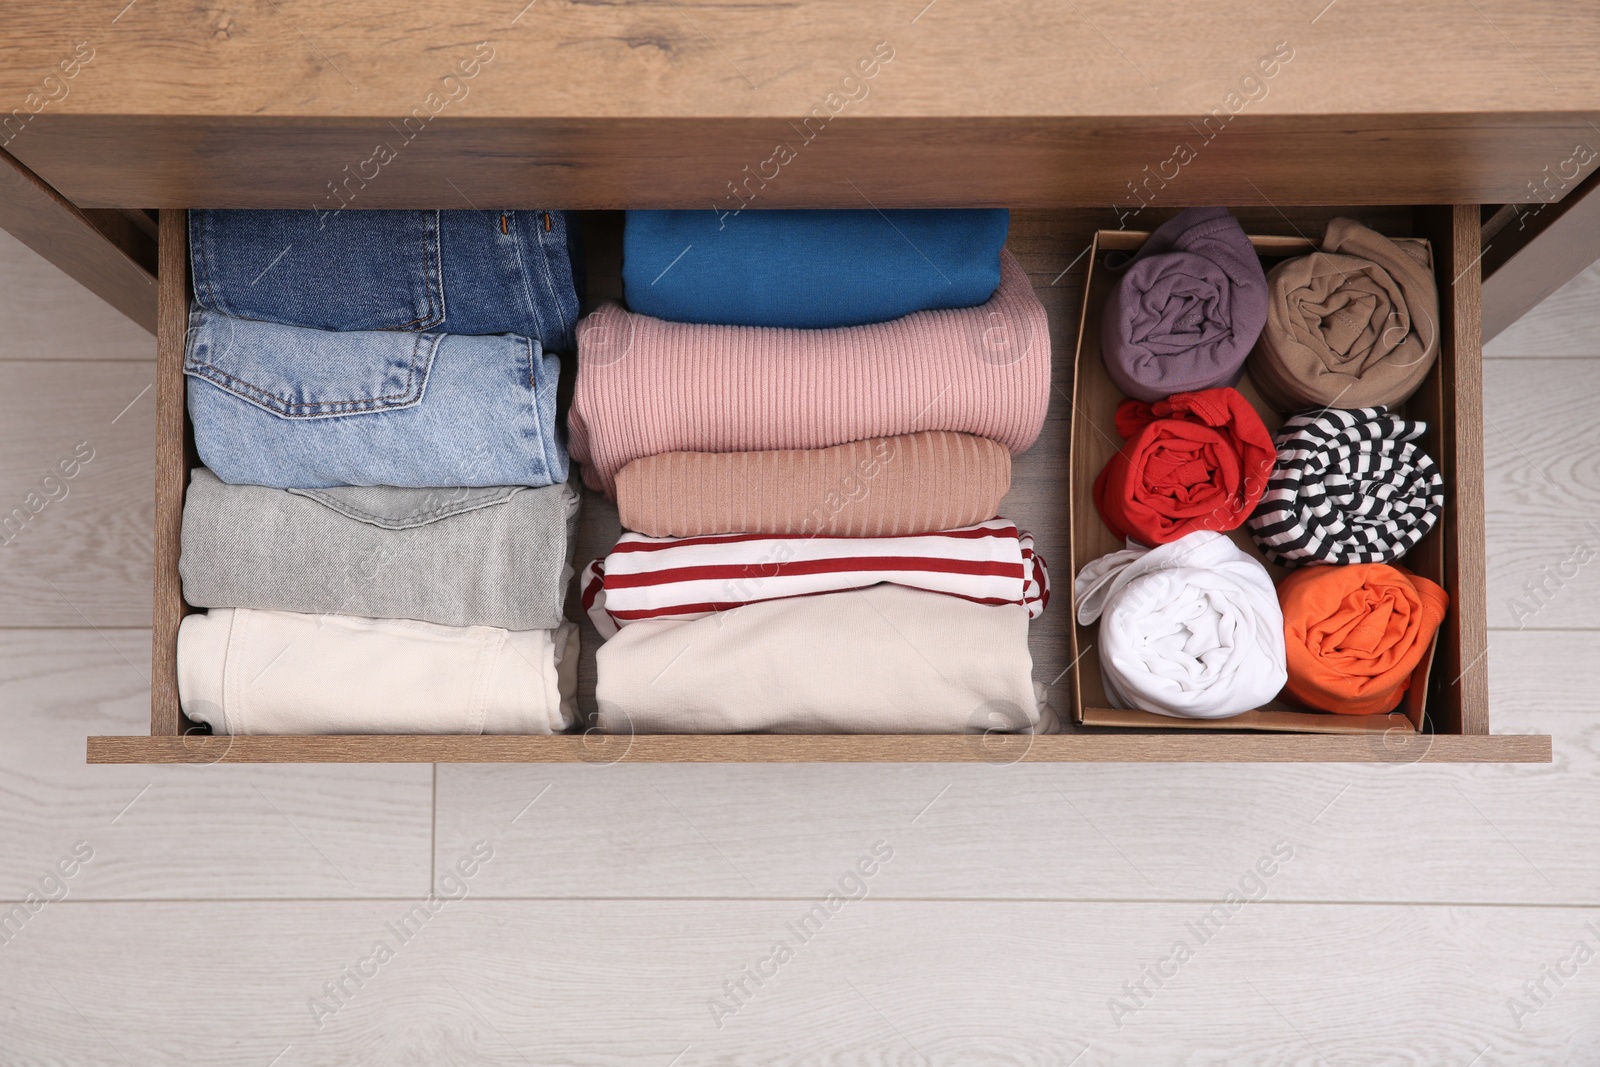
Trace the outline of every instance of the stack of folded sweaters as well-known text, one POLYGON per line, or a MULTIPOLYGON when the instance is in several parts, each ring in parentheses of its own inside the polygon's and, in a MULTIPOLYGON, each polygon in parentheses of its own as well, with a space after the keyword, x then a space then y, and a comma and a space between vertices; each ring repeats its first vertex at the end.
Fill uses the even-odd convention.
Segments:
POLYGON ((1399 706, 1446 613, 1447 593, 1436 584, 1395 564, 1436 525, 1443 505, 1444 483, 1431 458, 1413 443, 1428 427, 1389 412, 1419 389, 1438 354, 1438 302, 1428 249, 1421 241, 1391 240, 1348 218, 1330 221, 1320 251, 1283 261, 1266 274, 1238 222, 1224 208, 1187 209, 1151 234, 1104 304, 1101 352, 1108 375, 1128 395, 1115 412, 1116 431, 1126 441, 1094 482, 1094 501, 1103 521, 1127 546, 1084 566, 1075 583, 1078 620, 1100 625, 1097 647, 1109 700, 1173 718, 1224 718, 1255 709, 1283 692, 1313 710, 1356 715, 1386 713, 1399 706), (1288 417, 1274 438, 1249 400, 1232 387, 1247 373, 1268 406, 1288 417), (1224 535, 1246 524, 1262 557, 1294 570, 1275 587, 1263 562, 1224 535))
POLYGON ((1040 433, 1050 393, 1050 348, 1045 314, 1018 262, 1003 246, 1009 221, 1005 211, 768 211, 723 218, 715 212, 628 212, 624 233, 624 291, 629 307, 603 306, 578 325, 578 376, 569 417, 570 444, 588 486, 615 499, 625 532, 611 553, 585 570, 581 600, 606 642, 597 653, 597 726, 610 732, 950 732, 1039 729, 1042 711, 1031 677, 1027 624, 1045 608, 1049 581, 1029 535, 996 514, 1010 484, 1010 457, 1027 449, 1040 433))
POLYGON ((573 351, 578 305, 567 217, 552 211, 191 211, 189 240, 195 295, 184 364, 196 450, 205 466, 193 470, 184 508, 180 568, 186 602, 211 610, 184 618, 178 640, 179 689, 184 713, 220 733, 552 733, 573 724, 578 634, 562 614, 579 499, 566 482, 569 457, 557 431, 558 352, 573 351))

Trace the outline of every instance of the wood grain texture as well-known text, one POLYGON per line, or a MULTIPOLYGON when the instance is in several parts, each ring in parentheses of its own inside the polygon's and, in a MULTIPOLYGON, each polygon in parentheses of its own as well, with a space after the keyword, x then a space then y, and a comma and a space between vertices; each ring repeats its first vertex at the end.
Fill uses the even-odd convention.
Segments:
POLYGON ((93 220, 9 154, 0 149, 0 227, 142 327, 153 332, 156 324, 155 281, 153 271, 154 243, 124 220, 93 220))
POLYGON ((741 116, 787 119, 806 114, 879 40, 890 40, 895 55, 871 84, 879 116, 1193 116, 1207 114, 1281 40, 1295 52, 1246 112, 1278 115, 1581 112, 1594 109, 1600 83, 1591 58, 1600 48, 1600 27, 1581 0, 1560 0, 1530 12, 1502 0, 1480 3, 1477 15, 1442 0, 1421 0, 1398 10, 1377 0, 1344 0, 1339 7, 1203 0, 1160 14, 1096 0, 1061 6, 1040 0, 1004 5, 851 4, 848 0, 806 0, 779 6, 718 2, 678 5, 594 5, 548 0, 532 7, 472 0, 443 9, 418 0, 387 4, 245 6, 199 18, 157 5, 123 14, 111 5, 76 8, 47 0, 19 0, 8 5, 1 98, 22 98, 77 36, 95 51, 62 99, 42 111, 14 143, 20 148, 59 116, 403 116, 480 40, 495 50, 469 82, 473 116, 595 119, 741 116), (551 55, 584 69, 584 78, 549 78, 551 55), (1514 43, 1495 32, 1516 17, 1514 43))
POLYGON ((859 762, 892 763, 943 762, 987 763, 1044 762, 1259 762, 1288 763, 1359 762, 1409 764, 1419 762, 1545 763, 1551 760, 1551 742, 1548 736, 1394 735, 1219 734, 1191 732, 1123 734, 1101 731, 1032 737, 1009 735, 640 735, 479 736, 429 735, 267 736, 90 736, 87 749, 89 763, 331 762, 542 762, 565 763, 667 762, 859 762))
POLYGON ((156 410, 150 362, 77 362, 49 361, 0 361, 0 626, 147 626, 149 622, 152 506, 149 485, 152 432, 156 410))
MULTIPOLYGON (((22 900, 80 840, 93 848, 93 859, 69 883, 71 900, 123 898, 340 897, 417 894, 428 886, 432 780, 426 767, 90 768, 82 763, 85 734, 145 730, 149 631, 81 629, 0 631, 0 867, 0 900, 22 900)), ((0 1059, 16 1063, 9 1040, 0 1037, 0 1059)), ((11 966, 0 947, 0 972, 11 966)))
POLYGON ((1488 577, 1488 620, 1491 626, 1544 630, 1600 627, 1600 500, 1600 424, 1594 416, 1600 405, 1600 359, 1526 359, 1485 361, 1484 446, 1488 511, 1486 530, 1493 549, 1488 577))
POLYGON ((155 357, 154 336, 88 291, 53 264, 6 233, 0 231, 0 292, 7 293, 5 330, 0 331, 0 360, 100 361, 105 360, 150 361, 155 357))
POLYGON ((1483 345, 1486 358, 1512 358, 1526 356, 1539 358, 1600 356, 1600 262, 1591 265, 1521 318, 1483 345))
MULTIPOLYGON (((1566 192, 1558 202, 1544 204, 1528 215, 1529 225, 1508 226, 1492 238, 1483 251, 1483 337, 1491 340, 1600 258, 1600 172, 1566 192)), ((1592 164, 1600 158, 1600 151, 1581 144, 1592 164)))
POLYGON ((157 420, 154 471, 155 523, 155 557, 153 571, 152 620, 153 625, 150 734, 167 737, 195 731, 180 709, 176 665, 177 631, 182 619, 190 610, 184 602, 178 565, 181 548, 182 511, 189 470, 198 464, 186 412, 186 386, 183 364, 188 325, 189 293, 187 219, 185 211, 163 211, 160 221, 161 273, 156 386, 157 420))
MULTIPOLYGON (((482 119, 439 116, 411 141, 392 132, 406 112, 364 119, 44 118, 19 153, 79 205, 298 209, 464 207, 605 209, 810 208, 1026 206, 1034 209, 1115 205, 1129 212, 1151 202, 1183 207, 1241 201, 1241 173, 1272 203, 1412 204, 1500 202, 1524 195, 1530 160, 1560 160, 1599 114, 1478 119, 1447 115, 1377 117, 1351 114, 1237 117, 1212 141, 1195 132, 1207 109, 1174 119, 874 118, 839 116, 811 143, 795 133, 797 119, 482 119), (1180 144, 1193 161, 1179 168, 1173 160, 1180 144), (391 162, 381 168, 373 161, 379 145, 391 162), (775 173, 774 158, 794 159, 775 173)), ((1215 108, 1230 89, 1219 84, 1215 108)))
POLYGON ((1433 241, 1441 321, 1439 362, 1421 391, 1408 402, 1434 429, 1434 449, 1447 490, 1440 526, 1406 558, 1409 564, 1419 552, 1442 550, 1443 584, 1452 600, 1437 645, 1430 703, 1439 730, 1469 734, 1488 734, 1490 729, 1488 692, 1484 472, 1482 329, 1479 211, 1474 205, 1418 209, 1417 232, 1433 241))
POLYGON ((1559 164, 1598 116, 1600 30, 1583 0, 1567 0, 1530 12, 1488 0, 1465 11, 1447 0, 1381 6, 1380 0, 1344 0, 1337 7, 1209 0, 1158 13, 1099 0, 1076 3, 862 5, 840 0, 783 3, 598 4, 574 2, 353 5, 259 2, 195 14, 150 3, 124 13, 34 0, 8 5, 0 41, 0 100, 24 101, 80 41, 94 51, 63 97, 34 116, 10 149, 77 204, 92 207, 311 207, 354 173, 359 207, 411 207, 466 202, 507 207, 707 207, 748 175, 782 173, 759 189, 767 206, 956 205, 1084 206, 1131 202, 1131 186, 1166 168, 1162 203, 1236 202, 1242 174, 1276 203, 1497 203, 1525 199, 1543 164, 1559 164), (794 132, 809 115, 832 116, 811 139, 794 132), (780 141, 798 150, 793 163, 767 164, 780 141), (869 80, 858 75, 875 54, 892 55, 869 80), (370 164, 377 144, 390 146, 392 162, 370 164), (1194 162, 1174 164, 1176 145, 1189 144, 1194 162), (552 62, 583 77, 551 78, 552 62), (1263 76, 1263 58, 1288 57, 1263 76))
POLYGON ((81 1065, 200 1062, 225 1067, 353 1063, 661 1065, 740 1064, 1068 1064, 1221 1064, 1253 1067, 1336 1064, 1586 1064, 1600 1056, 1590 962, 1534 1013, 1518 1020, 1506 1002, 1583 939, 1593 950, 1592 909, 1325 907, 1270 903, 1299 877, 1292 859, 1265 883, 1268 901, 1243 905, 1202 942, 1190 929, 1248 873, 1234 870, 1200 901, 1171 904, 910 903, 869 899, 845 904, 804 942, 789 929, 845 872, 832 873, 798 902, 498 902, 467 898, 444 906, 404 942, 391 929, 417 900, 366 903, 49 905, 5 948, 6 1040, 15 1062, 81 1065), (1158 988, 1142 976, 1181 941, 1190 953, 1158 988), (1114 1016, 1111 1001, 1140 979, 1151 993, 1131 1015, 1114 1016), (767 977, 736 998, 725 986, 765 960, 767 977), (738 1006, 714 1016, 712 997, 738 1006), (791 952, 772 967, 779 941, 791 952))

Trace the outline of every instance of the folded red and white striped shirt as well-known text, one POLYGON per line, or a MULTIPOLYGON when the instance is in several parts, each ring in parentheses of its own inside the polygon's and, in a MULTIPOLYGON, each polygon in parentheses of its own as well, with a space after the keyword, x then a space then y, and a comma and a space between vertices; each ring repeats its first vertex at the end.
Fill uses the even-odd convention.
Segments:
POLYGON ((974 526, 914 536, 870 538, 836 537, 778 537, 750 533, 665 539, 625 532, 607 558, 590 562, 582 577, 582 604, 602 635, 609 638, 622 625, 641 620, 690 620, 755 602, 852 590, 885 583, 944 593, 982 604, 1023 604, 1036 619, 1048 603, 1049 589, 1046 562, 1034 552, 1033 537, 1008 520, 996 518, 974 526))

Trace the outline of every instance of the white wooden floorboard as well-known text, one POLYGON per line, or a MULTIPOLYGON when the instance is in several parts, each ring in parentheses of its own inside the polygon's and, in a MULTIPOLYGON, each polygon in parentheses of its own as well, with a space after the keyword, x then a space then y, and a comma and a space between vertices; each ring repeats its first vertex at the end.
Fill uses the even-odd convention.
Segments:
MULTIPOLYGON (((432 768, 404 765, 240 767, 168 766, 87 766, 84 739, 91 734, 149 733, 148 631, 62 629, 37 631, 0 630, 0 900, 23 900, 82 841, 94 855, 65 885, 71 899, 122 898, 357 897, 421 894, 429 883, 432 768)), ((10 988, 0 959, 0 1001, 10 988)))
POLYGON ((894 898, 1195 899, 1267 841, 1286 837, 1300 849, 1300 862, 1281 890, 1287 900, 1600 904, 1600 717, 1567 678, 1569 664, 1600 659, 1600 634, 1586 633, 1496 633, 1490 656, 1494 712, 1499 732, 1548 733, 1554 737, 1555 763, 1547 766, 1148 765, 884 766, 439 766, 436 863, 504 824, 498 862, 482 876, 483 893, 519 897, 789 897, 806 894, 866 841, 889 834, 909 862, 885 874, 879 891, 894 898))
POLYGON ((1594 264, 1574 278, 1522 318, 1485 344, 1484 356, 1495 358, 1577 356, 1600 356, 1600 264, 1594 264))
MULTIPOLYGON (((113 1065, 159 1063, 289 1067, 312 1064, 815 1065, 1258 1065, 1590 1065, 1600 1059, 1600 909, 1306 906, 1270 903, 1299 858, 1255 883, 1246 864, 1219 877, 1203 902, 1164 904, 899 903, 867 899, 848 902, 796 933, 813 902, 490 902, 466 895, 395 933, 412 902, 265 904, 50 904, 0 949, 0 1036, 7 1064, 113 1065), (1205 916, 1241 885, 1268 898, 1205 916), (1535 1005, 1523 986, 1544 977, 1547 993, 1535 1005), (1568 974, 1559 988, 1543 972, 1560 965, 1568 974), (1159 988, 1144 972, 1160 966, 1167 974, 1159 988)), ((910 859, 897 851, 879 876, 910 859)))
POLYGON ((5 294, 5 323, 0 335, 0 359, 99 360, 151 361, 156 353, 154 336, 99 299, 6 232, 0 230, 0 293, 5 294))
POLYGON ((1531 359, 1498 359, 1485 362, 1485 462, 1487 507, 1489 623, 1496 627, 1600 628, 1600 416, 1600 359, 1531 359))
POLYGON ((146 361, 100 362, 0 361, 0 626, 150 626, 154 474, 154 414, 153 363, 146 361))

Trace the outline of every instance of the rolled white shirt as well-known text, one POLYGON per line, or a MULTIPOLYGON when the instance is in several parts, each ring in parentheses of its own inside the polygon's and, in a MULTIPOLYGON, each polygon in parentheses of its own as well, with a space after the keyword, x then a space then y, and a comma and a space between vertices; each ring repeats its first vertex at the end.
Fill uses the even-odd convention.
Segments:
POLYGON ((178 634, 177 668, 181 707, 186 715, 222 734, 548 734, 570 727, 576 718, 577 627, 569 621, 552 630, 512 631, 489 626, 453 627, 415 621, 225 608, 185 617, 178 634))
POLYGON ((1127 549, 1102 556, 1085 566, 1074 583, 1077 620, 1086 625, 1101 620, 1097 645, 1108 699, 1120 705, 1172 717, 1209 719, 1230 717, 1265 705, 1281 691, 1287 679, 1283 617, 1275 589, 1265 566, 1220 533, 1201 530, 1150 550, 1131 542, 1127 549))

